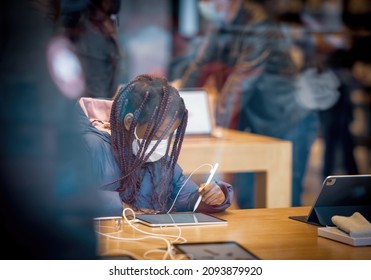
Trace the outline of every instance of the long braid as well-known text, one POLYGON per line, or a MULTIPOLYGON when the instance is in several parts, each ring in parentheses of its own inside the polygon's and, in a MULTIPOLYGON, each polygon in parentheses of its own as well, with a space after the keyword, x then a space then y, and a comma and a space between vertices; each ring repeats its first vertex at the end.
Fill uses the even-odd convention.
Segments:
POLYGON ((121 170, 126 172, 125 167, 125 156, 124 151, 121 150, 124 144, 124 138, 122 133, 118 133, 121 131, 123 123, 120 120, 120 113, 122 110, 126 110, 128 103, 127 97, 133 89, 135 80, 125 86, 121 87, 114 101, 112 106, 110 118, 111 130, 111 143, 114 155, 119 166, 121 170), (122 160, 122 155, 124 157, 122 160))
POLYGON ((119 167, 120 168, 122 177, 105 185, 110 185, 118 182, 123 180, 127 177, 133 173, 128 170, 128 166, 130 166, 130 159, 132 154, 128 149, 124 149, 125 143, 129 143, 131 141, 130 136, 131 134, 127 135, 122 132, 124 128, 121 119, 121 111, 126 111, 128 104, 128 96, 133 90, 133 84, 137 81, 135 80, 126 85, 122 87, 117 94, 117 97, 114 99, 111 111, 110 119, 111 133, 111 145, 114 156, 119 167))
MULTIPOLYGON (((166 172, 168 172, 168 169, 166 169, 166 164, 164 159, 161 159, 161 170, 167 176, 161 176, 158 182, 154 182, 154 178, 151 178, 154 190, 151 200, 151 204, 159 203, 161 210, 164 210, 165 208, 168 197, 171 193, 171 179, 166 172)), ((169 105, 171 101, 167 87, 163 86, 162 89, 162 93, 163 93, 160 105, 160 108, 157 116, 157 120, 154 132, 159 128, 164 121, 167 116, 169 109, 169 105)), ((171 120, 163 132, 158 139, 163 139, 164 136, 168 134, 171 128, 177 120, 177 114, 174 114, 171 120)), ((152 149, 149 154, 156 149, 156 148, 159 143, 158 141, 152 149)), ((167 151, 168 150, 170 143, 168 143, 167 151)), ((150 156, 148 154, 147 158, 150 156)))
MULTIPOLYGON (((154 187, 159 190, 159 194, 158 195, 159 199, 158 200, 160 203, 162 209, 165 209, 166 203, 168 198, 171 194, 171 183, 173 176, 173 172, 167 168, 168 164, 167 163, 172 157, 170 154, 169 159, 163 160, 161 160, 161 170, 165 170, 169 173, 165 176, 162 176, 159 181, 154 187), (163 187, 165 186, 169 186, 167 188, 163 187)), ((169 132, 170 128, 172 127, 177 119, 177 114, 175 114, 170 122, 164 132, 164 134, 169 132)), ((169 143, 168 146, 169 148, 169 143)))
POLYGON ((169 163, 173 165, 169 166, 170 169, 174 169, 174 167, 178 159, 181 149, 183 141, 182 141, 184 137, 187 125, 188 119, 188 111, 186 110, 183 115, 182 120, 177 130, 176 137, 174 143, 173 150, 171 154, 172 155, 171 159, 169 163))
MULTIPOLYGON (((168 162, 167 170, 169 170, 170 171, 169 178, 173 178, 175 166, 177 162, 181 149, 182 145, 188 120, 188 111, 186 110, 183 115, 181 122, 177 130, 177 131, 174 142, 172 151, 170 155, 170 159, 168 162)), ((164 201, 168 201, 168 200, 171 195, 171 192, 164 200, 164 201)))

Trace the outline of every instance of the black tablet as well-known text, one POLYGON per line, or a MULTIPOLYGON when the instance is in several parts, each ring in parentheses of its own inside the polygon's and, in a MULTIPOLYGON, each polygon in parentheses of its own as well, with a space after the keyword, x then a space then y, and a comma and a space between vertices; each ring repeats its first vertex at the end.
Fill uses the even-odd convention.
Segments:
POLYGON ((333 215, 350 216, 356 212, 361 213, 366 219, 371 220, 371 175, 368 174, 364 175, 339 175, 329 176, 323 181, 321 190, 310 211, 306 216, 289 216, 289 218, 303 222, 319 226, 334 226, 332 219, 333 215))
POLYGON ((259 258, 248 250, 243 247, 238 243, 233 241, 228 241, 226 242, 210 242, 196 243, 192 243, 174 244, 175 247, 179 252, 184 254, 193 260, 258 260, 259 258))
POLYGON ((210 225, 223 225, 227 224, 227 221, 210 215, 209 214, 190 212, 176 212, 178 213, 166 214, 140 214, 136 215, 136 219, 141 223, 151 227, 168 226, 187 226, 210 225))

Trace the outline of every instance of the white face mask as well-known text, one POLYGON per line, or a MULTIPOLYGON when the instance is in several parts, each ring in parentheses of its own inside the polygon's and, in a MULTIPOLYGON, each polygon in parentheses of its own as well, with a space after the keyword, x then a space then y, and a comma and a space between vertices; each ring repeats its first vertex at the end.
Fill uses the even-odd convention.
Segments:
MULTIPOLYGON (((163 139, 165 140, 161 140, 156 148, 149 157, 146 161, 147 162, 153 162, 157 161, 163 157, 164 155, 165 157, 168 141, 167 139, 163 139)), ((139 151, 140 145, 143 140, 144 139, 139 139, 136 133, 136 129, 135 127, 134 134, 136 139, 132 142, 132 150, 135 156, 138 152, 139 151)), ((152 140, 148 146, 144 157, 149 153, 158 141, 159 140, 152 140)))
POLYGON ((218 11, 216 7, 216 4, 212 2, 198 2, 198 6, 200 11, 201 16, 202 16, 207 20, 211 22, 217 23, 221 23, 225 20, 226 16, 226 12, 224 11, 218 11))

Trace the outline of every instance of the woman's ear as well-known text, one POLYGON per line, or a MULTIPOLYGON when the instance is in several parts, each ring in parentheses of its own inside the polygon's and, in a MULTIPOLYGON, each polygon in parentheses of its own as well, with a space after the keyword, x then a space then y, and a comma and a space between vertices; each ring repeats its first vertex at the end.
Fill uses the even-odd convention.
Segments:
POLYGON ((133 120, 133 115, 132 113, 128 113, 124 118, 124 123, 125 129, 129 131, 131 125, 133 120))

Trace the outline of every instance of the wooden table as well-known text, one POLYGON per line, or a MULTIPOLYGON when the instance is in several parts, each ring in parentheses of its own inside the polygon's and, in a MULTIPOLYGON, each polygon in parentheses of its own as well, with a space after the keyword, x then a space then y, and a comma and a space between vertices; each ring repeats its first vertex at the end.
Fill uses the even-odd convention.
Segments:
MULTIPOLYGON (((257 208, 264 207, 270 208, 285 207, 291 206, 291 185, 292 163, 292 147, 291 142, 264 136, 232 130, 217 128, 214 134, 216 137, 187 136, 184 140, 181 153, 178 162, 183 169, 185 174, 189 174, 202 164, 207 163, 213 164, 219 162, 219 167, 218 172, 223 173, 256 172, 256 195, 255 199, 257 208)), ((200 169, 194 173, 208 173, 210 169, 208 166, 200 169)))
MULTIPOLYGON (((289 215, 306 215, 309 211, 310 207, 291 207, 293 208, 257 209, 251 209, 231 210, 214 215, 229 221, 227 225, 209 226, 191 226, 181 227, 181 235, 189 242, 236 241, 261 259, 270 260, 318 260, 331 259, 340 260, 351 259, 360 260, 371 260, 371 246, 356 247, 317 236, 317 226, 289 219, 289 215)), ((100 244, 99 251, 102 256, 107 255, 113 256, 123 254, 134 255, 136 259, 142 259, 144 254, 150 249, 165 248, 167 243, 158 239, 150 239, 139 241, 122 241, 104 237, 99 237, 100 244)), ((121 228, 122 232, 113 236, 129 238, 140 238, 147 235, 135 231, 126 224, 121 228)), ((153 233, 174 234, 178 232, 175 227, 161 228, 153 228, 138 224, 134 224, 144 231, 153 233)), ((147 255, 151 258, 160 259, 165 255, 162 253, 147 255)), ((116 230, 102 227, 96 229, 108 232, 116 230)), ((113 225, 112 221, 101 222, 101 226, 113 225)))

